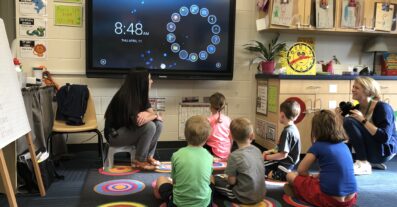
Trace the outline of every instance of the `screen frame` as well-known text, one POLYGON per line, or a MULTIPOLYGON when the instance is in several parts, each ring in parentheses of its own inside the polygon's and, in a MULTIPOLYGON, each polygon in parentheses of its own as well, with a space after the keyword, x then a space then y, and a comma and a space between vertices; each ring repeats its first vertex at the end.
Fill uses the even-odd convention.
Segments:
MULTIPOLYGON (((153 79, 189 80, 233 80, 234 62, 235 32, 236 0, 227 0, 230 2, 229 7, 229 29, 228 33, 229 37, 228 45, 229 51, 228 49, 227 70, 225 71, 212 71, 204 70, 200 71, 182 70, 172 70, 150 69, 149 71, 153 79)), ((94 0, 86 0, 86 47, 86 59, 85 57, 86 65, 86 76, 89 78, 123 78, 129 71, 129 69, 121 68, 97 68, 93 66, 92 61, 92 45, 94 44, 92 41, 92 35, 93 30, 92 21, 92 4, 94 0)))

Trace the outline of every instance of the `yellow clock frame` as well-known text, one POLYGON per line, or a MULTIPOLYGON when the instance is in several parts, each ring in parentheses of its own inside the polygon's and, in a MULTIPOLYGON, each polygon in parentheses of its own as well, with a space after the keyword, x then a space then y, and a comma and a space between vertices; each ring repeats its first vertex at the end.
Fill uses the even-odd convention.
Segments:
POLYGON ((315 53, 313 49, 309 44, 302 42, 297 42, 288 49, 286 58, 288 63, 287 72, 288 75, 314 75, 316 74, 316 70, 315 53))

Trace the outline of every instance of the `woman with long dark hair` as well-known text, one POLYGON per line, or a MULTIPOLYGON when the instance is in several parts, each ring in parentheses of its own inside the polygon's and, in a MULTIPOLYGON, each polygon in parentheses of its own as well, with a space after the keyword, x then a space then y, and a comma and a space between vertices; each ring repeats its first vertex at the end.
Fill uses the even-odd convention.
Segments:
POLYGON ((133 162, 134 166, 143 170, 153 170, 161 163, 153 158, 158 140, 162 129, 162 120, 161 116, 154 112, 149 101, 149 90, 153 81, 148 71, 142 68, 138 68, 130 71, 130 72, 125 78, 124 82, 112 99, 105 113, 105 136, 111 147, 112 146, 121 146, 136 145, 136 150, 135 159, 133 162))

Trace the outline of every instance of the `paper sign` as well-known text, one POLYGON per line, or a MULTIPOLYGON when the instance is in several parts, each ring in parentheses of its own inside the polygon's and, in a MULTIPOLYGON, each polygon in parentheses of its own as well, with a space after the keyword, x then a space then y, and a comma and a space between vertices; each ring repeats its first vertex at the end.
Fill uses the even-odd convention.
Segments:
POLYGON ((45 15, 47 14, 46 7, 47 1, 45 0, 19 0, 19 8, 20 14, 36 15, 41 16, 45 15))
POLYGON ((278 88, 275 86, 268 86, 268 110, 269 112, 273 112, 276 113, 277 111, 278 106, 277 101, 277 92, 278 88))
POLYGON ((46 42, 43 40, 20 40, 19 49, 20 47, 20 53, 21 57, 26 58, 34 58, 45 59, 47 56, 46 50, 47 50, 46 46, 46 42))
POLYGON ((46 19, 36 18, 19 18, 19 33, 21 37, 25 36, 26 37, 45 38, 46 36, 46 19))
POLYGON ((83 12, 82 10, 82 6, 76 6, 60 5, 56 5, 55 8, 55 25, 72 26, 82 26, 82 22, 83 20, 82 16, 83 12))

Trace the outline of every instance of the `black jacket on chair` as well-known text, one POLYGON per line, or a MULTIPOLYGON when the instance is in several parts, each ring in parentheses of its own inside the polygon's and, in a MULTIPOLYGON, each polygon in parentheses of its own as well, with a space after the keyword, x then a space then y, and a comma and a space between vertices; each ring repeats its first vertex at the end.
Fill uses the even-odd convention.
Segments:
POLYGON ((87 85, 76 85, 66 84, 60 88, 60 89, 57 93, 56 98, 58 106, 56 115, 56 119, 66 121, 66 124, 71 125, 84 125, 83 118, 87 107, 87 103, 89 95, 89 91, 87 85))

